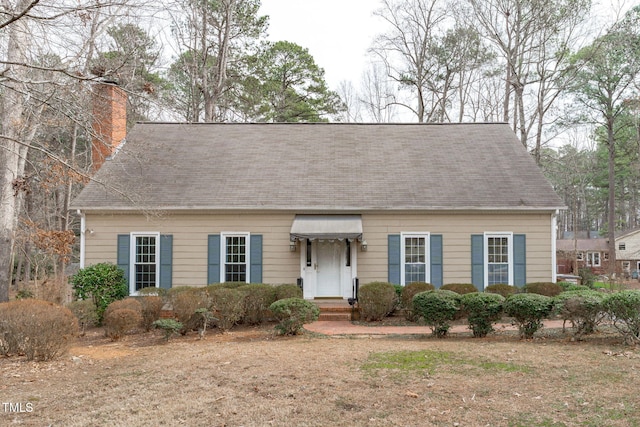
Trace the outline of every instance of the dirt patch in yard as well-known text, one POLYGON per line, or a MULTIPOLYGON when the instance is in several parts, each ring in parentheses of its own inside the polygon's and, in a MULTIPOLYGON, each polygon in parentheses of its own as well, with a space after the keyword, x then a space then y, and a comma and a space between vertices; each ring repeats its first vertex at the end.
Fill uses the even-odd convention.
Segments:
POLYGON ((0 358, 0 425, 52 426, 271 426, 320 426, 339 425, 372 426, 640 426, 640 403, 637 397, 637 385, 640 380, 640 350, 621 345, 617 336, 601 332, 581 341, 572 340, 571 335, 550 329, 531 341, 521 341, 512 333, 503 332, 480 340, 459 334, 443 340, 426 336, 330 337, 311 333, 297 337, 278 337, 273 334, 273 324, 255 328, 240 328, 228 334, 210 333, 201 341, 196 334, 176 338, 165 344, 158 332, 127 336, 122 342, 112 343, 98 329, 87 332, 63 359, 46 363, 28 362, 20 358, 0 358))

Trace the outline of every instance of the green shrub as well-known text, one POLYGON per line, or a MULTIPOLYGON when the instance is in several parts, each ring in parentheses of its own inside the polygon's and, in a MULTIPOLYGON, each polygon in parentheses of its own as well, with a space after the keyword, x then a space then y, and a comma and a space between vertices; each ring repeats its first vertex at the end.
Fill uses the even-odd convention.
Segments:
POLYGON ((142 316, 140 311, 128 308, 123 308, 119 309, 109 310, 105 311, 104 321, 105 335, 113 341, 116 341, 120 339, 126 334, 135 330, 142 323, 142 316))
POLYGON ((84 335, 86 327, 93 327, 98 325, 99 320, 96 307, 92 300, 82 300, 80 301, 74 301, 68 304, 67 307, 77 319, 81 330, 80 334, 84 335))
POLYGON ((517 287, 506 284, 494 284, 487 286, 484 290, 485 293, 499 294, 505 298, 507 298, 512 295, 516 294, 519 290, 517 287))
POLYGON ((210 296, 212 301, 211 308, 213 315, 217 320, 216 325, 224 331, 228 331, 244 317, 245 311, 245 293, 237 289, 219 287, 209 291, 210 296))
POLYGON ((550 297, 554 297, 560 294, 564 290, 561 286, 556 283, 550 282, 534 282, 528 283, 523 287, 523 292, 542 295, 550 297))
POLYGON ((303 294, 302 290, 298 285, 292 284, 282 284, 275 287, 276 293, 276 300, 279 300, 289 298, 302 298, 303 294))
POLYGON ((557 282, 557 284, 562 288, 563 292, 569 291, 582 290, 587 290, 592 289, 586 286, 580 285, 570 282, 563 282, 557 282))
POLYGON ((452 283, 444 285, 439 289, 452 291, 460 295, 471 293, 478 292, 477 288, 473 284, 465 283, 452 283))
POLYGON ((521 337, 529 339, 542 327, 542 320, 548 316, 551 312, 553 307, 553 299, 547 296, 534 293, 523 293, 513 295, 506 299, 504 306, 504 313, 508 316, 514 318, 515 322, 518 327, 521 337))
POLYGON ((423 319, 426 324, 431 327, 433 335, 439 338, 446 337, 450 328, 450 322, 453 320, 460 308, 460 295, 452 291, 447 290, 437 289, 438 290, 427 291, 416 294, 413 299, 413 308, 416 314, 423 319))
POLYGON ((74 339, 78 334, 78 322, 76 318, 68 308, 48 302, 34 299, 23 299, 4 303, 0 303, 0 353, 7 356, 24 353, 28 360, 51 360, 65 353, 71 345, 74 339))
POLYGON ((245 293, 245 306, 244 310, 243 323, 250 325, 258 325, 264 321, 268 314, 269 307, 276 299, 276 292, 274 286, 263 284, 250 284, 236 288, 245 293))
POLYGON ((174 319, 159 319, 152 322, 152 327, 163 330, 165 335, 164 334, 165 341, 169 341, 170 337, 179 333, 183 328, 183 324, 179 322, 174 319))
POLYGON ((396 291, 392 284, 385 282, 372 282, 360 286, 358 297, 358 304, 360 311, 361 318, 366 321, 376 321, 382 319, 391 313, 395 309, 396 303, 396 291))
POLYGON ((640 291, 636 290, 628 290, 609 294, 604 298, 603 305, 609 316, 612 320, 614 327, 621 333, 625 343, 630 344, 637 344, 640 340, 640 291))
POLYGON ((114 301, 122 299, 128 296, 128 288, 124 273, 120 268, 113 264, 107 263, 100 263, 79 270, 70 280, 76 299, 83 300, 92 299, 96 307, 99 321, 102 322, 104 312, 108 305, 114 301))
POLYGON ((140 302, 142 310, 141 312, 142 316, 142 326, 146 331, 150 331, 152 327, 154 322, 160 318, 161 313, 164 302, 160 296, 149 295, 147 296, 139 297, 138 300, 140 302))
POLYGON ((401 295, 402 307, 404 311, 404 315, 407 320, 412 322, 416 322, 419 317, 413 309, 413 297, 418 293, 430 290, 435 290, 434 286, 429 283, 421 282, 412 282, 404 287, 401 295))
POLYGON ((35 296, 34 292, 28 289, 20 289, 16 294, 14 298, 18 300, 23 299, 28 299, 35 298, 35 296))
POLYGON ((461 307, 467 313, 469 326, 473 333, 473 337, 485 337, 488 333, 493 332, 493 323, 501 319, 505 297, 495 293, 469 293, 461 296, 461 307))
POLYGON ((585 334, 590 334, 594 332, 598 324, 603 320, 604 314, 604 310, 603 303, 605 294, 586 288, 585 289, 566 291, 553 298, 554 310, 564 321, 570 321, 576 330, 575 335, 579 336, 585 334))
POLYGON ((580 268, 578 274, 581 278, 581 284, 589 288, 594 288, 595 282, 597 278, 597 276, 592 272, 590 268, 580 268))
POLYGON ((295 335, 300 334, 303 330, 303 325, 317 320, 319 316, 319 308, 313 303, 300 298, 287 298, 275 302, 271 304, 270 309, 279 323, 275 327, 278 332, 284 335, 295 335))

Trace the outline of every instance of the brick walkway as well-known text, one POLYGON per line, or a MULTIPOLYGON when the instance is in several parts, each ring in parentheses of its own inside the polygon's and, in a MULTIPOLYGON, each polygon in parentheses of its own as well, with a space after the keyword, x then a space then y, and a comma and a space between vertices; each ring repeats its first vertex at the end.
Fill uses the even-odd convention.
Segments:
MULTIPOLYGON (((326 335, 418 335, 431 334, 431 328, 424 326, 371 326, 354 324, 348 321, 317 321, 304 326, 306 330, 326 335)), ((466 325, 453 325, 448 333, 471 333, 466 325)), ((544 328, 562 328, 562 320, 548 320, 544 322, 544 328)), ((517 327, 510 324, 498 324, 493 327, 497 331, 510 331, 517 330, 517 327)))

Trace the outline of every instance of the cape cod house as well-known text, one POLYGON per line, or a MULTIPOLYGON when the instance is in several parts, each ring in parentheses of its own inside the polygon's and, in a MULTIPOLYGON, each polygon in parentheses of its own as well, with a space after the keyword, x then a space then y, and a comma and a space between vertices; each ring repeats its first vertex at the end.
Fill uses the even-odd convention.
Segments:
POLYGON ((115 262, 125 270, 132 294, 144 287, 196 286, 229 281, 302 284, 305 298, 328 297, 351 298, 355 282, 387 281, 403 285, 418 280, 440 286, 447 283, 472 283, 480 290, 491 283, 523 284, 527 282, 555 280, 555 215, 563 204, 507 124, 234 124, 137 123, 124 140, 112 140, 110 155, 72 205, 82 217, 81 266, 102 262, 115 262))

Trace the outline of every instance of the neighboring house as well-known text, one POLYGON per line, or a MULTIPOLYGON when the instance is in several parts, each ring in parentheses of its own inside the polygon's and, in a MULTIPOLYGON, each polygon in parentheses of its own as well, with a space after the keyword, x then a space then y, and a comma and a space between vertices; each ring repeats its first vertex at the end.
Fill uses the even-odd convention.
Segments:
POLYGON ((635 229, 637 230, 628 231, 616 237, 616 241, 615 245, 616 249, 616 259, 619 269, 625 277, 629 277, 633 276, 638 277, 638 271, 640 271, 640 229, 635 229))
POLYGON ((605 238, 580 238, 576 239, 557 239, 556 244, 558 273, 563 274, 578 274, 580 269, 588 268, 595 274, 604 274, 608 271, 609 261, 608 240, 605 238), (577 270, 574 269, 577 260, 577 270))
POLYGON ((507 124, 212 124, 138 123, 123 142, 111 141, 114 152, 72 204, 82 217, 81 262, 83 266, 105 261, 119 264, 126 273, 132 294, 145 287, 202 286, 217 282, 301 283, 305 298, 328 297, 351 298, 355 282, 387 281, 403 285, 420 280, 439 286, 448 283, 472 283, 480 290, 492 283, 523 284, 527 282, 555 281, 555 214, 564 205, 507 124))

